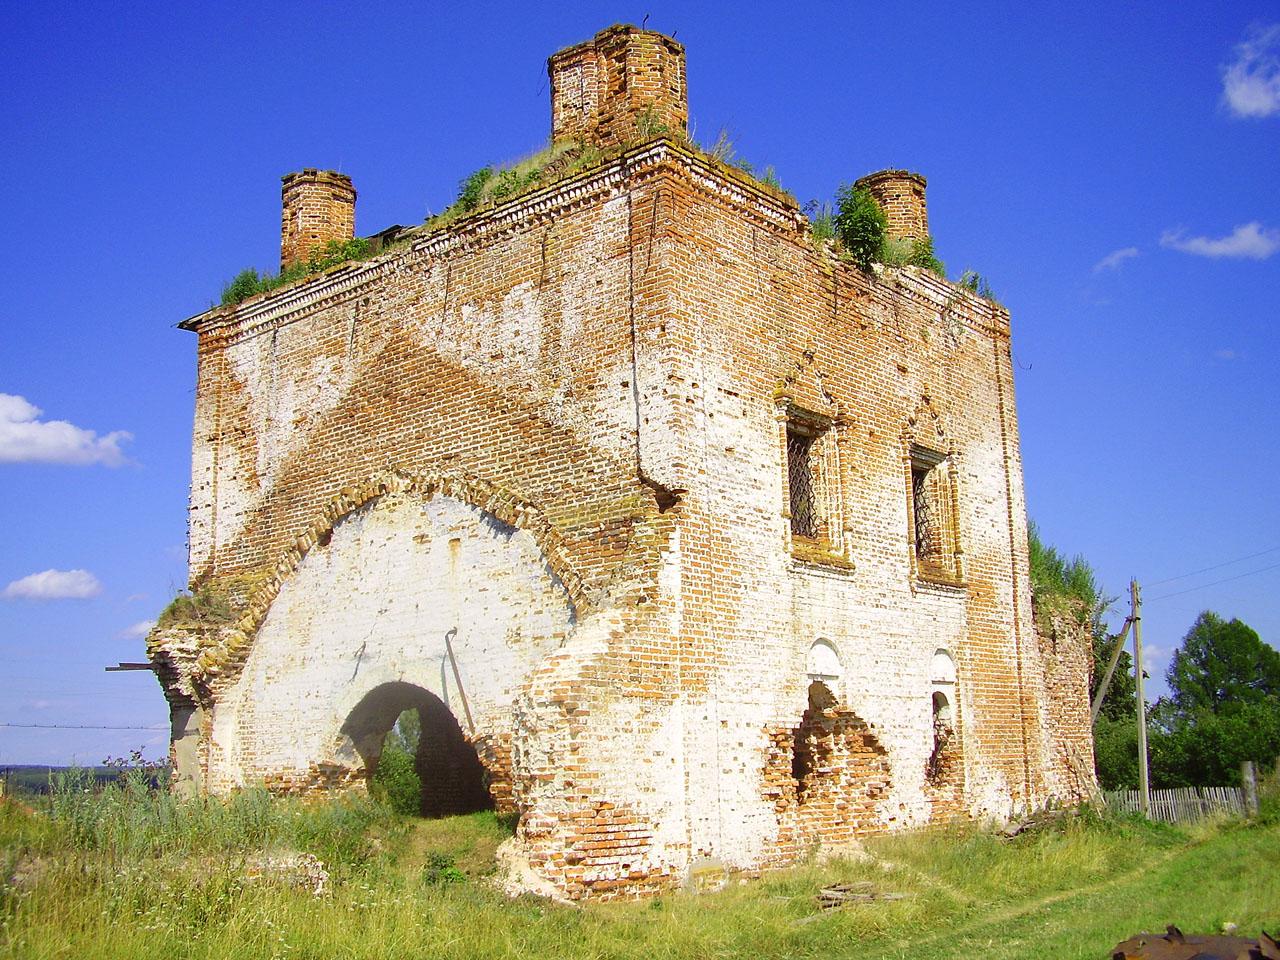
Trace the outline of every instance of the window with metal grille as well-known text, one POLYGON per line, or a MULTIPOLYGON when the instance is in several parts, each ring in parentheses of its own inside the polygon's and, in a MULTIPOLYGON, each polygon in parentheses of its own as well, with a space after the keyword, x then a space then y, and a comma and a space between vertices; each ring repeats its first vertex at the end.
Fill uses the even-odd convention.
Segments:
POLYGON ((812 458, 814 437, 804 432, 788 426, 787 433, 787 460, 790 497, 790 518, 792 534, 807 537, 816 537, 818 531, 812 458))
POLYGON ((913 464, 911 471, 913 530, 916 556, 921 559, 931 558, 937 553, 940 543, 937 535, 938 511, 931 492, 930 476, 933 467, 913 464))

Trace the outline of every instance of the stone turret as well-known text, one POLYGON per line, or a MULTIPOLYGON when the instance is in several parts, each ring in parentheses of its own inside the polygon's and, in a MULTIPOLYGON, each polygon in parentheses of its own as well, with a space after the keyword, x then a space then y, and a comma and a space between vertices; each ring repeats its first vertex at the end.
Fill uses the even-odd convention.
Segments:
POLYGON ((345 241, 354 238, 356 191, 349 176, 337 172, 308 168, 283 176, 282 184, 281 270, 306 259, 313 250, 333 241, 345 241))
POLYGON ((929 235, 929 229, 926 202, 926 178, 918 173, 891 169, 869 174, 856 181, 855 186, 870 191, 886 214, 888 236, 893 240, 907 239, 913 241, 924 241, 929 235))
POLYGON ((577 140, 610 146, 666 133, 683 136, 687 130, 688 110, 684 47, 668 36, 628 25, 616 25, 598 33, 590 40, 555 53, 548 61, 552 99, 552 140, 577 140))

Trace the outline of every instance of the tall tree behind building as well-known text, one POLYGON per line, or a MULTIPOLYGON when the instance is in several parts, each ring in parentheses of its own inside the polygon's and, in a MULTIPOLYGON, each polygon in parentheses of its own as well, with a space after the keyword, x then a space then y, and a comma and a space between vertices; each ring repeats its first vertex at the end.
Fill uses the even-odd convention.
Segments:
POLYGON ((1265 643, 1255 631, 1238 619, 1226 620, 1210 610, 1201 613, 1176 652, 1166 675, 1171 695, 1158 701, 1152 713, 1155 729, 1152 744, 1153 781, 1160 786, 1221 785, 1238 783, 1240 763, 1246 759, 1270 765, 1280 753, 1280 652, 1265 643))

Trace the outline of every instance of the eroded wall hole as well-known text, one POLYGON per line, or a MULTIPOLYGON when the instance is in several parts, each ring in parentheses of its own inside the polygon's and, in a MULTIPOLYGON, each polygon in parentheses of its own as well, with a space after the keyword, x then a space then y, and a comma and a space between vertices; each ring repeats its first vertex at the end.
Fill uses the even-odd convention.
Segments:
POLYGON ((841 704, 825 682, 814 680, 808 687, 808 706, 791 735, 792 748, 791 771, 795 784, 796 809, 802 834, 813 838, 836 839, 879 827, 877 804, 887 793, 890 783, 890 771, 886 752, 868 725, 852 710, 841 704))

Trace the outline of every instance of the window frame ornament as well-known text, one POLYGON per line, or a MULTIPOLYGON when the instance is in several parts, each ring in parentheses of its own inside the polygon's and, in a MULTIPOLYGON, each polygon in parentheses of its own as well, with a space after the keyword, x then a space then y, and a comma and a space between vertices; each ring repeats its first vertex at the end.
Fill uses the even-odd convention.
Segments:
POLYGON ((843 477, 845 456, 842 449, 848 421, 840 415, 830 416, 799 407, 786 395, 777 399, 777 415, 781 453, 782 511, 787 551, 794 560, 853 570, 853 564, 848 556, 845 523, 846 510, 843 477), (797 517, 797 503, 792 476, 798 466, 794 461, 793 452, 801 440, 806 440, 803 452, 805 456, 804 470, 809 488, 809 523, 797 517))

